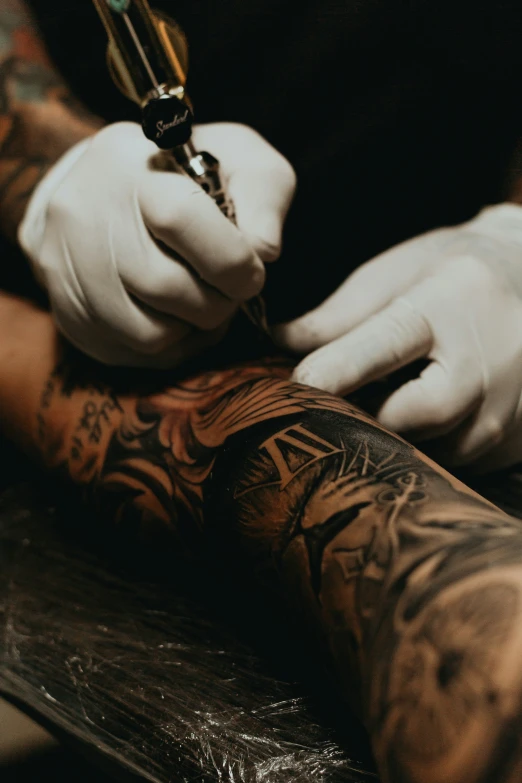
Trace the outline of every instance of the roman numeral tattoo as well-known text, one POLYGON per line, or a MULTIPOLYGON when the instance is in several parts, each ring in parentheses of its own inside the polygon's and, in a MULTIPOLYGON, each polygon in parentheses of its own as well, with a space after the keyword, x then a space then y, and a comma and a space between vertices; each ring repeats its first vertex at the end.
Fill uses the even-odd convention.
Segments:
POLYGON ((44 388, 37 426, 42 453, 50 466, 84 487, 86 502, 117 524, 121 535, 153 536, 159 529, 172 537, 179 551, 195 558, 208 541, 213 552, 233 567, 234 558, 248 563, 252 576, 278 593, 317 635, 348 699, 363 716, 371 736, 383 781, 396 783, 517 783, 522 770, 522 524, 488 503, 346 401, 288 382, 285 364, 276 360, 200 374, 146 395, 118 395, 103 385, 71 384, 61 369, 44 388), (80 437, 81 453, 71 452, 80 437))

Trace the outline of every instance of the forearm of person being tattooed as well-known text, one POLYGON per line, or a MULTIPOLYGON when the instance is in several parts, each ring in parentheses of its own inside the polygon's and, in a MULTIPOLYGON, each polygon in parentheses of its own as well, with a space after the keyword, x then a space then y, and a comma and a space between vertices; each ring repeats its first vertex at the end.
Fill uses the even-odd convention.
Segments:
POLYGON ((47 170, 69 148, 101 127, 102 121, 89 115, 74 99, 67 86, 51 65, 26 5, 22 0, 0 0, 0 229, 13 240, 31 194, 47 170))
POLYGON ((25 360, 0 387, 4 426, 50 468, 83 487, 86 501, 118 523, 119 535, 166 533, 183 547, 192 536, 234 537, 243 561, 284 595, 298 617, 315 630, 325 647, 348 699, 359 709, 370 732, 383 781, 399 783, 519 783, 522 771, 522 530, 519 523, 480 498, 361 411, 341 399, 287 381, 288 369, 276 360, 199 373, 146 393, 118 393, 92 373, 81 378, 59 358, 60 348, 50 320, 38 320, 31 342, 22 334, 15 345, 31 345, 25 360))

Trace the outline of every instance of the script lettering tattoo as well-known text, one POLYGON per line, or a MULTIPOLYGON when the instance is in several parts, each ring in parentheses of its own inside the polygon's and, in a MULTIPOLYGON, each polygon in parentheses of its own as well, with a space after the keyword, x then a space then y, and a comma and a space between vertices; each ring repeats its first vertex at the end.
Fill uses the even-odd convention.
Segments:
POLYGON ((26 6, 22 0, 5 0, 0 11, 0 225, 5 234, 13 239, 32 192, 47 170, 66 150, 101 126, 100 121, 89 115, 74 100, 69 90, 52 67, 26 6))
POLYGON ((78 433, 73 436, 73 445, 71 449, 71 457, 74 459, 81 459, 84 451, 84 437, 90 443, 98 445, 101 441, 104 428, 111 422, 110 413, 118 409, 121 410, 118 401, 113 396, 108 399, 104 399, 100 402, 96 402, 92 399, 88 399, 83 406, 82 415, 77 425, 76 432, 78 433))
MULTIPOLYGON (((50 462, 83 486, 89 502, 118 521, 119 529, 164 529, 192 548, 205 536, 247 559, 258 578, 278 587, 323 641, 349 700, 361 710, 373 741, 383 780, 400 783, 516 783, 522 768, 522 525, 473 493, 347 402, 319 391, 288 383, 286 366, 276 361, 199 374, 155 394, 116 397, 106 389, 67 391, 69 400, 77 393, 81 414, 68 430, 62 426, 62 448, 54 451, 50 462), (74 438, 82 439, 83 448, 73 455, 74 438)), ((54 379, 51 392, 44 390, 41 414, 45 421, 58 413, 67 396, 54 379)))

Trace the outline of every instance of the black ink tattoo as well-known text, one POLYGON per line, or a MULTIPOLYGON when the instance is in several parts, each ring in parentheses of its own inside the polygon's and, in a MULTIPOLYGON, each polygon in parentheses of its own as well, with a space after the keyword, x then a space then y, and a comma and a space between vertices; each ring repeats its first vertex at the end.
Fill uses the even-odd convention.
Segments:
MULTIPOLYGON (((380 429, 370 417, 344 401, 310 388, 289 384, 281 367, 261 364, 201 374, 158 393, 136 398, 111 396, 107 390, 81 391, 80 414, 53 460, 84 486, 87 500, 119 523, 119 530, 162 528, 193 548, 205 535, 228 551, 241 551, 259 580, 282 585, 283 592, 324 641, 348 698, 362 709, 385 782, 405 783, 514 783, 522 758, 519 740, 507 744, 506 737, 522 736, 522 620, 522 524, 470 492, 399 438, 380 429)), ((74 386, 57 392, 55 382, 42 395, 42 416, 46 422, 55 400, 74 399, 74 386)))

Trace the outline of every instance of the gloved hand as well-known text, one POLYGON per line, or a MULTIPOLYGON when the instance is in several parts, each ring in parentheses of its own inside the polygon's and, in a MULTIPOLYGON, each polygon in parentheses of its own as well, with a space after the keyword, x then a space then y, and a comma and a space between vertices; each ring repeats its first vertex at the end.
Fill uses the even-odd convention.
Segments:
POLYGON ((223 178, 235 206, 238 228, 225 218, 210 197, 186 175, 154 169, 151 161, 158 151, 135 123, 120 123, 107 127, 69 150, 44 178, 31 199, 19 232, 19 243, 31 259, 36 277, 47 290, 58 327, 75 346, 103 363, 136 366, 171 367, 220 339, 239 304, 262 291, 265 275, 264 264, 279 256, 283 222, 293 195, 296 178, 288 162, 254 131, 242 125, 218 124, 197 127, 193 135, 196 148, 209 151, 220 160, 223 178))
POLYGON ((473 220, 459 226, 433 231, 393 248, 359 268, 321 306, 293 322, 277 328, 275 337, 284 347, 308 355, 296 368, 293 379, 343 396, 420 358, 432 360, 420 375, 389 394, 376 416, 383 425, 416 441, 434 440, 436 456, 453 465, 472 465, 482 471, 499 468, 522 460, 522 207, 510 203, 485 209, 473 220))

